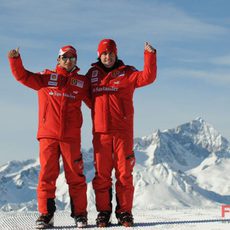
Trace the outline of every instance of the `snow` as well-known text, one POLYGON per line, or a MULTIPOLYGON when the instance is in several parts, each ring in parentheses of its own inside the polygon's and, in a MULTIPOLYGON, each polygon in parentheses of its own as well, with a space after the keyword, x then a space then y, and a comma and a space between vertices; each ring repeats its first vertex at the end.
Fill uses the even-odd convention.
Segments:
POLYGON ((227 194, 229 194, 230 188, 230 183, 226 183, 226 181, 229 181, 230 177, 229 173, 222 173, 229 171, 230 159, 218 159, 218 157, 214 154, 213 154, 202 162, 198 167, 190 171, 190 175, 193 175, 196 179, 197 184, 201 186, 206 190, 212 191, 222 195, 227 194), (209 176, 211 175, 215 175, 215 177, 209 176), (212 163, 215 162, 215 164, 212 163))
MULTIPOLYGON (((181 125, 176 128, 162 131, 158 130, 147 136, 135 138, 134 143, 134 150, 136 158, 136 163, 133 174, 135 190, 133 208, 136 225, 135 229, 218 229, 229 229, 229 221, 222 222, 220 209, 222 204, 230 204, 230 177, 229 173, 230 157, 230 144, 213 126, 209 124, 200 117, 190 122, 181 125)), ((39 171, 39 163, 38 159, 23 161, 12 161, 0 166, 0 229, 31 229, 38 215, 37 211, 36 190, 39 171)), ((58 212, 56 214, 56 225, 57 229, 69 229, 74 228, 73 221, 69 216, 70 204, 68 191, 61 161, 60 160, 61 172, 57 181, 56 202, 58 212)), ((93 149, 87 151, 82 149, 84 161, 84 169, 87 180, 88 187, 87 192, 90 229, 94 229, 96 216, 94 191, 91 182, 94 176, 93 155, 93 149)), ((122 229, 117 226, 114 217, 114 222, 113 229, 122 229)), ((113 207, 116 206, 115 196, 114 192, 113 207)), ((114 174, 113 175, 113 181, 115 181, 114 174)), ((227 213, 229 219, 230 213, 227 213)))
MULTIPOLYGON (((169 210, 165 209, 159 210, 134 210, 134 215, 135 223, 134 227, 128 228, 129 229, 136 229, 134 230, 143 229, 141 230, 148 229, 161 230, 165 229, 180 230, 201 230, 205 229, 210 230, 228 230, 230 227, 230 214, 225 216, 225 218, 221 218, 221 208, 217 209, 177 209, 169 210)), ((34 225, 39 213, 35 212, 19 212, 1 213, 0 211, 0 229, 5 230, 24 230, 35 229, 34 225)), ((57 211, 55 215, 54 229, 76 229, 73 219, 70 217, 70 213, 66 211, 57 211)), ((96 216, 96 212, 89 212, 88 217, 88 229, 97 229, 95 223, 96 216)), ((128 229, 123 227, 117 225, 116 219, 113 214, 112 219, 112 226, 105 229, 128 229)))

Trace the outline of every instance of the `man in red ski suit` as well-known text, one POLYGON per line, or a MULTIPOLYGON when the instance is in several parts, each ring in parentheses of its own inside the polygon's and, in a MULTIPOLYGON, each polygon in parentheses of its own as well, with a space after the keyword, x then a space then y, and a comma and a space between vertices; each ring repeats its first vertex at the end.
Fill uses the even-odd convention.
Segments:
POLYGON ((94 63, 86 75, 90 80, 91 84, 92 108, 93 134, 93 139, 95 166, 95 176, 93 180, 93 187, 95 191, 96 201, 96 208, 99 213, 96 221, 98 227, 107 227, 110 223, 110 218, 112 210, 112 182, 111 175, 113 168, 115 169, 116 185, 116 198, 117 204, 115 212, 119 224, 128 227, 133 225, 132 209, 134 189, 132 173, 135 162, 135 156, 133 150, 133 119, 134 115, 133 100, 133 94, 135 89, 152 83, 156 77, 156 50, 150 44, 146 43, 144 49, 144 71, 137 71, 134 67, 126 65, 117 58, 117 52, 116 43, 110 39, 103 39, 98 46, 98 62, 94 63))
POLYGON ((63 163, 66 180, 69 187, 70 200, 71 204, 71 215, 74 219, 77 227, 85 227, 87 224, 87 199, 86 194, 87 186, 85 177, 83 173, 83 162, 82 155, 80 151, 81 145, 81 136, 82 116, 81 107, 82 99, 90 107, 92 102, 89 98, 89 83, 86 77, 78 74, 79 69, 76 65, 77 59, 77 53, 75 48, 69 45, 61 48, 57 59, 58 63, 55 70, 46 70, 40 73, 32 73, 24 68, 22 62, 18 49, 9 51, 8 56, 12 73, 16 80, 28 87, 32 88, 38 92, 39 106, 39 124, 37 136, 39 143, 40 152, 39 156, 41 165, 37 190, 38 208, 40 215, 36 222, 37 228, 47 228, 52 226, 54 213, 56 209, 54 198, 55 200, 56 181, 60 171, 59 160, 61 154, 63 163))

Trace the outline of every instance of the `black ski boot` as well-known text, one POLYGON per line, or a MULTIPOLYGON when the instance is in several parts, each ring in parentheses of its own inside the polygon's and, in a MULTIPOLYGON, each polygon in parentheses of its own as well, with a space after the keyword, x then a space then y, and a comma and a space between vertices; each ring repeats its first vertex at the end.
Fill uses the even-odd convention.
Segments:
POLYGON ((80 216, 75 216, 74 218, 76 226, 79 228, 83 228, 87 227, 87 217, 84 215, 78 215, 80 216))
POLYGON ((134 222, 132 214, 127 212, 124 212, 120 213, 116 213, 117 221, 118 219, 118 224, 123 226, 126 227, 132 227, 134 224, 134 222))
POLYGON ((54 224, 54 215, 52 214, 41 214, 36 221, 36 229, 43 229, 52 228, 54 224))
POLYGON ((100 211, 97 217, 96 222, 97 227, 109 227, 107 226, 111 225, 111 212, 109 211, 102 211, 101 213, 100 211))

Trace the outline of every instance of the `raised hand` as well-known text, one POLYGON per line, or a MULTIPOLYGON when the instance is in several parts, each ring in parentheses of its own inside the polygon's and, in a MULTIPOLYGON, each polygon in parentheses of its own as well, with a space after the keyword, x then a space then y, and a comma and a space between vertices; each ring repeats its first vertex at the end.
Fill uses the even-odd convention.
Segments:
POLYGON ((146 51, 155 53, 156 51, 155 47, 154 49, 153 47, 150 43, 146 42, 145 41, 144 50, 148 50, 146 51))
POLYGON ((8 52, 8 57, 11 58, 15 58, 19 56, 20 55, 19 50, 19 46, 18 48, 11 50, 8 52))

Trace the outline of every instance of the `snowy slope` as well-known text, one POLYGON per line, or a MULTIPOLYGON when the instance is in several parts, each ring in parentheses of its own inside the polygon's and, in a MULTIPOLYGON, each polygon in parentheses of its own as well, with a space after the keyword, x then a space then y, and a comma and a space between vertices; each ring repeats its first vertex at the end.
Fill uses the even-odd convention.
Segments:
MULTIPOLYGON (((228 230, 230 227, 230 215, 225 217, 226 218, 221 218, 220 209, 181 209, 179 210, 162 210, 134 211, 135 225, 129 229, 142 230, 146 229, 163 230, 167 229, 172 230, 228 230)), ((8 213, 4 212, 0 213, 0 230, 28 230, 35 229, 34 226, 36 219, 38 216, 38 212, 14 212, 8 213)), ((55 213, 54 224, 54 229, 64 229, 62 230, 76 229, 73 219, 70 217, 70 213, 66 211, 60 211, 55 213)), ((98 229, 95 224, 96 212, 90 212, 88 218, 88 229, 98 229)), ((112 226, 104 229, 128 229, 123 227, 117 225, 116 219, 113 215, 112 222, 112 226)))
MULTIPOLYGON (((134 202, 134 210, 152 209, 179 208, 191 207, 193 208, 218 207, 222 204, 230 203, 230 179, 228 167, 230 162, 230 143, 216 131, 213 126, 209 124, 200 117, 190 122, 181 125, 173 129, 162 131, 158 130, 147 136, 135 139, 134 144, 134 148, 137 161, 134 172, 135 195, 134 202)), ((12 161, 0 167, 0 210, 5 211, 33 211, 37 210, 36 203, 36 188, 39 169, 39 164, 38 160, 29 160, 24 162, 12 161)), ((88 184, 88 209, 94 212, 94 195, 91 183, 94 173, 92 148, 89 151, 83 150, 85 166, 85 172, 88 184)), ((69 201, 68 190, 63 171, 59 177, 57 183, 57 205, 59 210, 64 209, 69 211, 69 201)))

